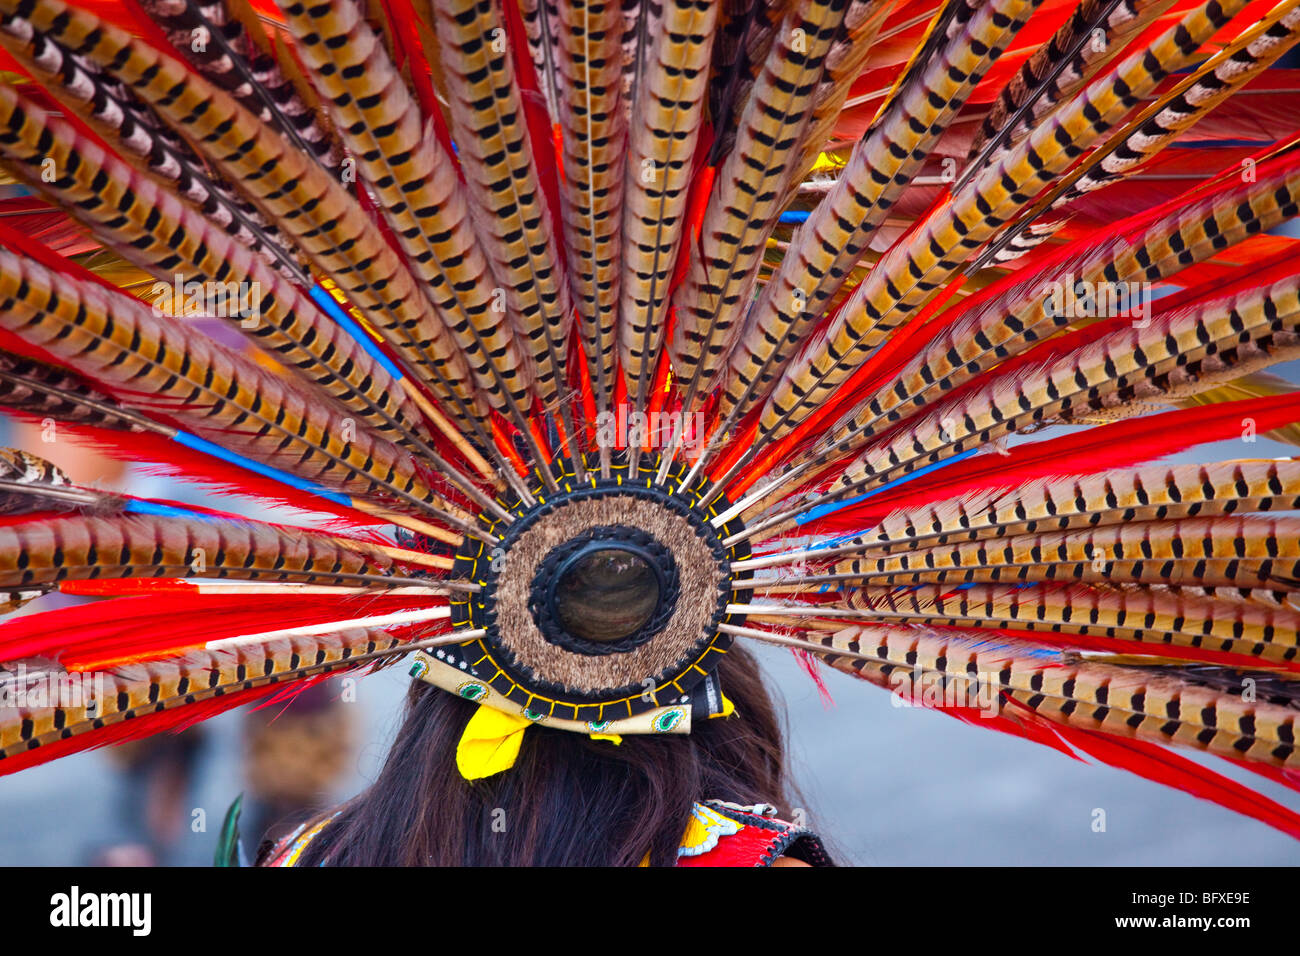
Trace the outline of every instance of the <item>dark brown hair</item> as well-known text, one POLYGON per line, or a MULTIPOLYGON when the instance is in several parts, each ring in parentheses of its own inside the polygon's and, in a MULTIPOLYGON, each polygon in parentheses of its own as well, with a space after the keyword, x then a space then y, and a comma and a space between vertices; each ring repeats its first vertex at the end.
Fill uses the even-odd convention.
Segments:
POLYGON ((454 759, 458 739, 477 705, 421 682, 413 682, 404 722, 376 783, 342 807, 340 813, 309 845, 297 865, 400 866, 439 865, 638 865, 648 854, 651 865, 672 865, 693 801, 717 799, 743 804, 768 803, 788 811, 781 726, 753 656, 735 647, 719 667, 722 687, 737 709, 734 717, 697 721, 689 735, 626 735, 620 745, 542 726, 528 729, 514 768, 482 780, 467 783, 458 773, 454 759))

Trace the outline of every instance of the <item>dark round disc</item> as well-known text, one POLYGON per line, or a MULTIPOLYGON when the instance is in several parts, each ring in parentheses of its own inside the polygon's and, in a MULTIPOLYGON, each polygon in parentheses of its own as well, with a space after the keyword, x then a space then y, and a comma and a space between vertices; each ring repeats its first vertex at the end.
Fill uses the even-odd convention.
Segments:
POLYGON ((638 632, 654 617, 660 605, 661 587, 660 575, 651 560, 637 549, 606 541, 595 543, 571 556, 555 579, 552 603, 557 620, 567 632, 580 639, 602 643, 616 641, 638 632))

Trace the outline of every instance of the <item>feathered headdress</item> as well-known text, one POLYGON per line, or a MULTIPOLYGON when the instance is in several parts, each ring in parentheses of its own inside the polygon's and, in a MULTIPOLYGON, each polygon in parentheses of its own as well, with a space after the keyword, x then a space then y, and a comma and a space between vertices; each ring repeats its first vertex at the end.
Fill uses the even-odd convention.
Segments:
POLYGON ((0 632, 0 772, 193 722, 242 703, 282 699, 325 675, 410 655, 413 674, 481 704, 460 748, 467 777, 501 771, 530 722, 593 735, 689 732, 692 722, 733 713, 715 666, 736 640, 780 644, 968 721, 1111 763, 1217 801, 1300 837, 1300 816, 1176 752, 1205 750, 1295 788, 1300 570, 1300 460, 1254 458, 1196 465, 1163 460, 1199 444, 1269 433, 1294 442, 1300 398, 1262 368, 1300 355, 1300 255, 1282 226, 1300 199, 1300 84, 1281 58, 1300 40, 1300 0, 335 0, 310 6, 298 0, 0 0, 0 42, 9 55, 0 98, 0 352, 0 406, 73 438, 298 515, 282 524, 74 485, 41 458, 13 450, 0 458, 0 586, 8 609, 56 591, 97 601, 12 619, 0 632), (103 679, 92 701, 22 698, 31 683, 103 679))

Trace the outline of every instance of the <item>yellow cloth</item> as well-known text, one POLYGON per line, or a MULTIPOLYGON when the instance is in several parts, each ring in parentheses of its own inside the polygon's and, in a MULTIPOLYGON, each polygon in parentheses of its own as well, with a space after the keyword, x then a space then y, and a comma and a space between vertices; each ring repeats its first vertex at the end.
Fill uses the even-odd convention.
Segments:
POLYGON ((517 758, 524 732, 532 722, 524 717, 510 714, 485 706, 479 706, 467 725, 457 747, 457 767, 465 780, 481 779, 506 770, 513 766, 517 758))
MULTIPOLYGON (((525 717, 508 713, 486 705, 480 705, 468 723, 457 746, 457 766, 463 778, 471 781, 488 777, 509 769, 515 764, 525 731, 534 722, 525 717)), ((593 734, 588 735, 593 739, 610 741, 618 746, 623 738, 617 734, 593 734)))

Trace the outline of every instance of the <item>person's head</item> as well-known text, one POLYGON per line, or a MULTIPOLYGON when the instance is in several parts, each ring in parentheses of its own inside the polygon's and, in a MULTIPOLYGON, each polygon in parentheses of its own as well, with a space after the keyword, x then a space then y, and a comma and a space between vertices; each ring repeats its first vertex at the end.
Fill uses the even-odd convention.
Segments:
POLYGON ((694 800, 716 799, 743 804, 766 803, 788 807, 781 724, 753 656, 735 647, 723 659, 719 670, 723 690, 736 706, 735 716, 695 722, 689 735, 625 735, 620 745, 542 726, 528 728, 515 767, 485 779, 467 783, 456 770, 456 745, 476 705, 421 681, 412 683, 406 717, 379 777, 370 788, 345 805, 338 817, 313 840, 297 865, 377 865, 636 865, 649 854, 651 865, 672 865, 694 800))

